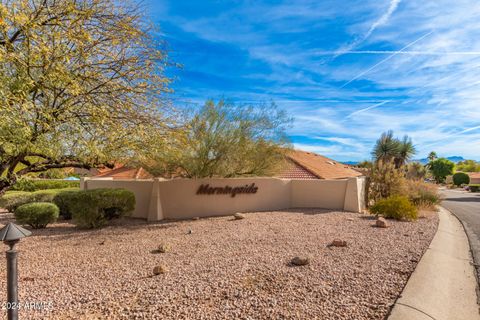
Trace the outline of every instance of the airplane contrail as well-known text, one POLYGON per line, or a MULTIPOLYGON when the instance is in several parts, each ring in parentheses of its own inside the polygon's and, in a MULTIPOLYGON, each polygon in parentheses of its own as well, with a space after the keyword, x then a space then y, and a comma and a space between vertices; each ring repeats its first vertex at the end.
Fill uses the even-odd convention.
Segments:
POLYGON ((445 136, 438 140, 426 145, 424 145, 424 147, 431 146, 441 142, 442 141, 449 138, 456 136, 472 131, 479 129, 480 129, 480 125, 478 126, 476 126, 464 129, 464 130, 445 136))
POLYGON ((357 114, 362 113, 371 109, 376 108, 385 104, 391 101, 392 100, 388 100, 375 104, 371 106, 361 109, 351 113, 347 116, 344 118, 347 119, 357 114))
POLYGON ((388 10, 377 20, 373 23, 365 35, 364 35, 359 39, 354 40, 351 44, 349 44, 343 49, 338 50, 335 54, 335 58, 336 57, 345 53, 343 52, 347 52, 359 45, 359 44, 363 42, 380 26, 385 24, 389 20, 391 16, 397 8, 401 0, 391 0, 388 10))
POLYGON ((386 58, 382 60, 368 69, 362 72, 341 86, 340 88, 343 88, 352 82, 371 71, 380 65, 384 63, 392 58, 398 54, 398 52, 401 52, 418 42, 422 40, 426 37, 433 33, 433 31, 431 31, 412 42, 411 42, 405 46, 397 52, 392 54, 386 58))
POLYGON ((480 51, 456 51, 446 52, 436 51, 438 52, 432 51, 410 51, 378 50, 353 50, 349 51, 318 51, 313 53, 316 55, 337 55, 342 54, 340 55, 349 54, 375 54, 379 55, 390 54, 415 55, 426 55, 439 56, 454 55, 458 55, 475 56, 480 55, 480 51))

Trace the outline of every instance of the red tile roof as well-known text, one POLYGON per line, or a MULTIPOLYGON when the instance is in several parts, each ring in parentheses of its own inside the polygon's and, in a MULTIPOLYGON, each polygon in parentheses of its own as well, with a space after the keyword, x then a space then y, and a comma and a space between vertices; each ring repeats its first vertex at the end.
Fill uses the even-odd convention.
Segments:
POLYGON ((362 176, 360 172, 355 170, 349 166, 344 164, 312 152, 308 152, 297 150, 292 150, 287 154, 287 158, 303 169, 307 171, 318 179, 338 179, 362 176))
POLYGON ((316 175, 311 172, 298 164, 292 161, 288 161, 284 168, 282 168, 282 172, 278 175, 279 178, 290 179, 320 179, 316 175))
MULTIPOLYGON (((280 171, 277 177, 288 179, 338 179, 362 176, 360 172, 355 170, 349 166, 336 161, 314 153, 297 150, 290 150, 287 155, 288 160, 286 164, 280 171)), ((114 169, 102 172, 95 176, 99 178, 128 179, 149 179, 155 177, 142 168, 131 168, 119 165, 114 168, 114 169)))
POLYGON ((94 177, 101 178, 126 179, 149 179, 153 178, 153 175, 152 175, 144 169, 142 168, 119 167, 99 174, 94 177))

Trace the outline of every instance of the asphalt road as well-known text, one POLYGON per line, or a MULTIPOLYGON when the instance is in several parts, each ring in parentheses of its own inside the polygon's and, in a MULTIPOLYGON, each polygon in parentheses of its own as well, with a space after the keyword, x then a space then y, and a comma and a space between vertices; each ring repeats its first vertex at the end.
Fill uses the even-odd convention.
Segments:
POLYGON ((457 190, 444 190, 440 190, 444 197, 442 204, 442 206, 457 216, 457 218, 461 220, 467 233, 475 262, 476 264, 477 273, 480 283, 480 193, 474 193, 457 190))

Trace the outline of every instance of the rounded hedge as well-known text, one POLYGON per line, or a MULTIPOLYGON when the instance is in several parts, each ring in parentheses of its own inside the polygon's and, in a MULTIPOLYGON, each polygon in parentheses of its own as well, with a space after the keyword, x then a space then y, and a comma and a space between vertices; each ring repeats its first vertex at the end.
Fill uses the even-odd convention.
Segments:
POLYGON ((80 190, 76 188, 67 188, 65 189, 55 189, 41 190, 33 192, 13 191, 9 191, 4 195, 0 199, 0 207, 6 208, 9 212, 13 212, 20 206, 28 203, 39 202, 54 202, 54 199, 57 194, 62 192, 80 190))
POLYGON ((385 199, 381 199, 370 208, 370 212, 376 215, 381 215, 387 218, 391 218, 399 220, 417 220, 418 210, 412 202, 408 198, 404 196, 395 195, 389 197, 385 199))
POLYGON ((75 224, 80 227, 85 228, 98 228, 106 225, 110 220, 131 214, 135 207, 135 196, 133 192, 123 189, 92 189, 90 190, 82 190, 72 194, 64 194, 60 196, 66 205, 65 209, 72 217, 75 224))
POLYGON ((45 228, 49 223, 53 223, 58 219, 59 213, 59 208, 55 204, 46 202, 33 202, 26 204, 22 205, 17 208, 14 213, 16 219, 19 223, 29 225, 35 229, 41 228, 45 228))
POLYGON ((458 172, 453 175, 453 181, 454 185, 459 186, 460 186, 463 184, 469 184, 470 180, 470 179, 469 175, 463 172, 458 172))
POLYGON ((56 189, 73 188, 80 188, 80 182, 78 181, 65 180, 45 179, 36 180, 34 179, 20 179, 12 186, 11 190, 32 192, 40 190, 56 189))

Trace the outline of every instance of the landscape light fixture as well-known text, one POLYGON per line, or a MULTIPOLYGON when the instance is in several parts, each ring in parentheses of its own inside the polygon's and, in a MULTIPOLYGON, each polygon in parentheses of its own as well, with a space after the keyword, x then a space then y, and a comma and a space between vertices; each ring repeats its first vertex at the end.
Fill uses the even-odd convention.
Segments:
POLYGON ((7 308, 8 320, 18 320, 18 283, 17 260, 17 252, 14 246, 23 238, 31 235, 31 232, 15 224, 10 222, 0 230, 0 240, 10 247, 6 252, 7 264, 7 308))

